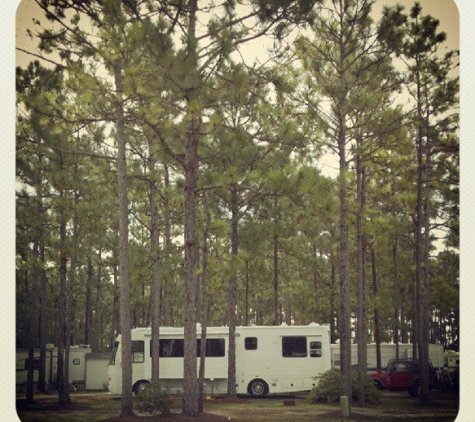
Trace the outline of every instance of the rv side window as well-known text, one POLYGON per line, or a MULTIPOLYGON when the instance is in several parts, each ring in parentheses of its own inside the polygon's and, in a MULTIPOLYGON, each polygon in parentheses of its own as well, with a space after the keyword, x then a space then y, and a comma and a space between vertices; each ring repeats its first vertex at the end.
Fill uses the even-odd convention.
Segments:
POLYGON ((258 346, 258 339, 255 337, 246 337, 245 340, 245 349, 248 350, 257 350, 258 346))
POLYGON ((114 346, 111 355, 109 363, 109 365, 115 365, 115 361, 117 352, 118 351, 119 343, 117 340, 114 344, 114 346))
POLYGON ((132 362, 135 363, 143 363, 145 354, 144 353, 144 341, 132 341, 132 362))
MULTIPOLYGON (((39 359, 33 359, 33 370, 39 370, 40 366, 40 362, 39 359)), ((30 361, 28 357, 25 361, 25 370, 28 370, 30 365, 30 361)))
POLYGON ((307 357, 307 338, 302 336, 288 336, 282 338, 282 353, 283 357, 307 357))
MULTIPOLYGON (((206 339, 206 357, 225 357, 225 339, 206 339)), ((200 355, 201 339, 197 339, 197 356, 199 357, 200 355)))
POLYGON ((159 353, 159 357, 184 357, 184 339, 159 339, 160 348, 159 353))
POLYGON ((319 341, 313 341, 311 342, 310 343, 310 356, 319 358, 322 357, 322 343, 319 341))

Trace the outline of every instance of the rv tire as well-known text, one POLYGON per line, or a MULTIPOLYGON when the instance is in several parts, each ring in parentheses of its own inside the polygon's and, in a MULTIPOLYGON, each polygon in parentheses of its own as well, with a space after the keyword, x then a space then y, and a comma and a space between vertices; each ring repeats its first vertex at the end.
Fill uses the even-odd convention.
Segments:
POLYGON ((143 381, 138 381, 134 384, 133 389, 134 394, 137 395, 144 391, 145 387, 149 385, 150 383, 147 381, 141 380, 143 381))
POLYGON ((249 383, 248 387, 248 391, 251 396, 256 397, 263 397, 268 394, 269 389, 268 385, 264 380, 260 379, 255 379, 249 383))

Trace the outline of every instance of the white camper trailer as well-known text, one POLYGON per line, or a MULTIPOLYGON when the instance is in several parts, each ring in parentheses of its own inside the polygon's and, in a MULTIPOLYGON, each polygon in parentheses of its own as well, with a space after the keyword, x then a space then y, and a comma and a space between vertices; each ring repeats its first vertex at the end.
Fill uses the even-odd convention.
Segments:
MULTIPOLYGON (((442 344, 429 344, 429 357, 434 368, 443 368, 444 364, 444 350, 442 344)), ((381 364, 384 368, 390 359, 396 359, 396 344, 381 343, 381 364)), ((369 371, 377 371, 376 343, 371 343, 367 345, 367 362, 369 371)), ((398 345, 399 349, 399 358, 402 359, 412 358, 413 354, 413 345, 410 343, 402 343, 398 345)), ((332 367, 340 367, 340 344, 331 344, 331 349, 332 367)), ((358 365, 358 344, 351 344, 351 365, 358 365)))
MULTIPOLYGON (((236 327, 236 373, 237 393, 255 396, 263 396, 269 393, 285 393, 309 390, 318 382, 314 378, 331 368, 329 327, 312 323, 307 326, 264 326, 236 327)), ((228 362, 228 347, 229 331, 227 327, 208 327, 207 332, 206 351, 205 386, 207 394, 222 394, 227 392, 228 362)), ((183 378, 183 344, 184 328, 161 327, 159 356, 160 368, 160 382, 173 391, 181 391, 183 378)), ((133 380, 131 388, 136 393, 151 380, 151 328, 137 328, 132 330, 132 360, 133 380)), ((113 394, 121 394, 122 373, 120 357, 121 353, 121 337, 119 334, 109 364, 108 390, 113 394)), ((202 330, 197 326, 197 338, 202 330)))
MULTIPOLYGON (((84 389, 85 379, 85 371, 86 365, 85 358, 86 354, 91 352, 90 346, 86 345, 74 345, 70 347, 69 358, 69 378, 73 386, 78 389, 84 389)), ((47 344, 46 349, 45 370, 46 382, 49 387, 54 387, 57 379, 57 370, 58 348, 51 344, 47 344)), ((26 388, 28 369, 28 350, 24 349, 20 349, 16 351, 16 384, 18 389, 22 390, 26 388)), ((34 369, 33 373, 34 379, 34 383, 38 382, 40 359, 40 353, 39 349, 34 349, 34 369)))

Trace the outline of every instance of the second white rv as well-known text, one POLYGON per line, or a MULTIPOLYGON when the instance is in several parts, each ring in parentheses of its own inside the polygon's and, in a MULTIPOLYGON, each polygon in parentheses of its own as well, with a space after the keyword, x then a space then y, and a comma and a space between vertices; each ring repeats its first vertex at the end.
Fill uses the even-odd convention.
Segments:
MULTIPOLYGON (((444 350, 442 344, 429 344, 429 357, 434 368, 440 369, 444 367, 444 350)), ((381 363, 384 368, 390 359, 396 359, 396 344, 381 343, 380 347, 381 355, 381 363)), ((377 366, 376 343, 371 343, 367 345, 367 353, 368 371, 377 371, 377 366)), ((410 343, 401 343, 398 345, 399 351, 399 358, 404 359, 412 358, 413 354, 413 345, 410 343)), ((331 356, 332 366, 339 368, 340 364, 340 344, 331 344, 331 356)), ((358 348, 357 344, 351 344, 351 365, 358 365, 358 348)))
MULTIPOLYGON (((236 381, 238 394, 249 394, 253 396, 264 396, 269 393, 286 393, 310 390, 318 383, 317 377, 331 368, 330 340, 329 327, 313 323, 307 326, 262 326, 236 327, 236 381)), ((229 331, 227 327, 210 327, 207 329, 205 383, 206 394, 223 394, 227 392, 228 361, 228 347, 229 331)), ((183 372, 184 328, 160 327, 160 382, 173 391, 182 391, 183 372)), ((131 387, 136 393, 151 380, 151 328, 137 328, 132 330, 133 380, 131 387)), ((111 394, 121 394, 122 374, 120 358, 121 354, 121 336, 118 335, 109 365, 108 389, 111 394)), ((201 329, 197 326, 198 341, 201 329)))

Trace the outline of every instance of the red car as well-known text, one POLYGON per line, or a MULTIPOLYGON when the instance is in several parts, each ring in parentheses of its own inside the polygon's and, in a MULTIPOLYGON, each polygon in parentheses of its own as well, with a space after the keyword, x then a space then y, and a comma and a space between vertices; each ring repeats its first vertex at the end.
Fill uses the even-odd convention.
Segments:
MULTIPOLYGON (((410 359, 393 359, 388 362, 387 368, 382 371, 371 373, 370 375, 374 380, 377 388, 381 390, 383 389, 398 390, 408 390, 409 394, 414 397, 420 397, 420 368, 419 361, 410 359)), ((430 363, 429 366, 429 387, 432 388, 435 386, 437 381, 435 371, 430 363)))

